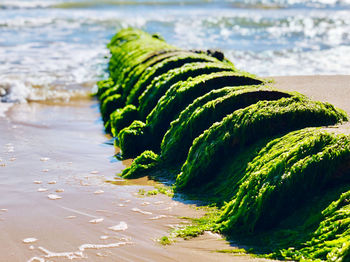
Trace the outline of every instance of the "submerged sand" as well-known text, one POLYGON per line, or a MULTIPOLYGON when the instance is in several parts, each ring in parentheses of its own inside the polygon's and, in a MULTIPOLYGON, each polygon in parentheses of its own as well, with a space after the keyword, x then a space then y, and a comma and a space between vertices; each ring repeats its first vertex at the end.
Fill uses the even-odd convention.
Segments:
POLYGON ((236 256, 214 252, 221 249, 236 248, 215 234, 206 234, 200 238, 188 241, 180 241, 170 246, 162 246, 156 240, 169 233, 171 228, 187 221, 178 217, 198 217, 204 213, 179 200, 175 200, 163 195, 143 197, 138 194, 139 190, 154 190, 155 183, 146 179, 134 181, 125 181, 115 176, 131 161, 120 162, 113 157, 116 152, 108 136, 104 135, 96 100, 85 99, 72 101, 68 104, 54 104, 32 103, 15 105, 8 110, 5 117, 0 117, 0 239, 0 261, 69 261, 73 260, 94 261, 258 261, 247 256, 236 256), (117 179, 117 185, 105 181, 117 179))

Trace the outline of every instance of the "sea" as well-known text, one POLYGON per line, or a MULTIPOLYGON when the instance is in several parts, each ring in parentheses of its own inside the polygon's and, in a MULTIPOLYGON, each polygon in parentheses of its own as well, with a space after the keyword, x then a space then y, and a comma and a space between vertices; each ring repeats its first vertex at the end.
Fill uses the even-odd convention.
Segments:
POLYGON ((96 81, 107 77, 107 66, 109 54, 106 44, 118 30, 128 27, 136 27, 151 33, 159 33, 170 43, 183 48, 194 49, 220 49, 239 69, 262 76, 311 75, 327 75, 350 74, 350 0, 172 0, 0 0, 0 104, 58 100, 68 101, 73 97, 85 96, 94 90, 96 81))

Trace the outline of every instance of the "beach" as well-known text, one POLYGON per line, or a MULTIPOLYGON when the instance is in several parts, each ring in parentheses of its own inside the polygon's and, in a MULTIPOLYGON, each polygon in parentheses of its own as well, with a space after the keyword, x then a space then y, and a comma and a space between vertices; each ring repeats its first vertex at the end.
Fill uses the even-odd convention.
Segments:
MULTIPOLYGON (((230 243, 217 234, 207 232, 197 238, 188 240, 178 239, 170 245, 162 245, 159 239, 170 234, 174 228, 188 224, 194 218, 204 215, 206 211, 196 207, 201 203, 160 193, 162 185, 147 178, 124 180, 119 176, 123 170, 131 165, 133 159, 119 160, 114 156, 121 151, 114 147, 112 137, 105 132, 97 98, 91 96, 97 89, 96 81, 109 78, 108 64, 111 57, 107 44, 118 31, 130 27, 140 29, 151 34, 157 33, 169 44, 185 50, 221 50, 237 69, 269 81, 267 85, 282 90, 299 92, 317 101, 328 102, 344 110, 350 115, 350 58, 350 28, 350 1, 324 0, 307 1, 299 0, 223 0, 158 0, 154 1, 142 0, 129 1, 107 0, 2 0, 0 4, 0 228, 0 261, 216 261, 266 261, 226 250, 245 248, 238 239, 230 243)), ((325 128, 334 133, 350 134, 350 126, 348 122, 325 128)))
POLYGON ((203 210, 196 210, 195 205, 160 194, 152 196, 143 196, 138 192, 154 190, 157 183, 145 179, 127 181, 117 177, 123 168, 130 165, 130 161, 119 161, 114 158, 116 152, 110 141, 110 137, 104 134, 96 100, 87 97, 64 103, 31 103, 14 105, 6 113, 6 117, 0 117, 0 180, 0 218, 1 242, 0 253, 1 261, 69 261, 73 260, 84 261, 196 261, 200 258, 204 261, 265 261, 244 256, 225 254, 214 252, 219 250, 235 248, 216 234, 208 233, 196 239, 187 241, 179 239, 177 243, 167 246, 161 245, 157 240, 164 236, 168 236, 172 228, 190 221, 180 217, 198 217, 204 214, 203 210))
MULTIPOLYGON (((86 261, 152 261, 195 261, 199 259, 207 261, 265 261, 247 256, 225 254, 214 252, 219 250, 239 248, 239 239, 236 245, 225 241, 218 235, 209 233, 192 240, 181 240, 169 246, 163 246, 156 240, 168 235, 172 227, 189 222, 179 217, 198 217, 204 214, 203 210, 195 210, 194 205, 180 199, 173 199, 165 195, 145 196, 138 192, 153 190, 157 183, 146 179, 126 181, 116 176, 123 168, 130 165, 130 161, 118 161, 113 156, 119 151, 111 145, 110 137, 104 134, 96 100, 88 97, 73 100, 69 103, 31 103, 14 105, 6 113, 6 117, 1 117, 0 156, 1 195, 0 208, 1 247, 0 252, 2 261, 66 261, 83 257, 86 261), (114 185, 107 181, 118 181, 114 185)), ((350 109, 347 100, 350 90, 350 76, 314 76, 274 77, 277 88, 306 94, 314 99, 332 103, 350 113, 350 109)), ((349 133, 349 124, 331 129, 349 133)))

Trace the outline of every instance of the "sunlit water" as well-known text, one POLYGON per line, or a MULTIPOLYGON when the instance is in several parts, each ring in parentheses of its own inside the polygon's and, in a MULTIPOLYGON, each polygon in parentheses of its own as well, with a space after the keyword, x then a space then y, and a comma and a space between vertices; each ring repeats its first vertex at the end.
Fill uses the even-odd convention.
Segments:
POLYGON ((228 0, 224 1, 214 0, 159 1, 145 0, 126 1, 116 0, 85 0, 79 1, 57 0, 0 0, 0 102, 11 101, 66 100, 73 96, 87 95, 96 80, 105 77, 108 52, 106 44, 115 32, 123 27, 134 26, 148 31, 161 33, 168 42, 184 48, 206 49, 211 48, 223 50, 228 58, 232 60, 238 68, 263 76, 276 75, 337 74, 350 74, 350 0, 318 0, 311 1, 293 0, 228 0))

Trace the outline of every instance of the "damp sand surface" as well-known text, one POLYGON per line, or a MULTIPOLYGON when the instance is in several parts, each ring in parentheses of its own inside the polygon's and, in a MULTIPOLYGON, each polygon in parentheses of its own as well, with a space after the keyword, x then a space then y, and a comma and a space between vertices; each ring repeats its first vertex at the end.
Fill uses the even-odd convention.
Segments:
POLYGON ((154 190, 155 183, 146 179, 141 179, 127 182, 115 176, 131 161, 119 161, 112 157, 116 153, 109 136, 104 135, 96 100, 86 98, 60 104, 38 103, 19 104, 10 108, 0 120, 0 261, 132 261, 266 261, 262 259, 254 259, 245 255, 222 254, 214 251, 236 247, 223 240, 220 236, 208 233, 196 239, 186 241, 180 240, 169 246, 162 246, 156 240, 168 234, 171 228, 185 222, 181 217, 199 217, 204 213, 194 209, 193 205, 160 194, 153 196, 143 197, 138 194, 139 190, 154 190), (118 183, 114 184, 105 181, 117 179, 118 183))

